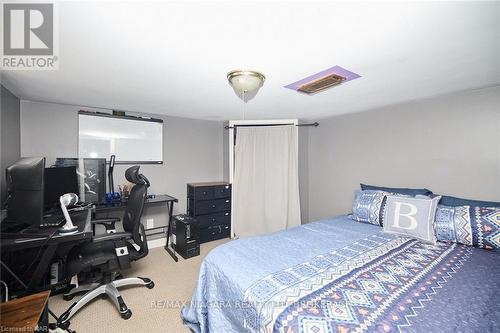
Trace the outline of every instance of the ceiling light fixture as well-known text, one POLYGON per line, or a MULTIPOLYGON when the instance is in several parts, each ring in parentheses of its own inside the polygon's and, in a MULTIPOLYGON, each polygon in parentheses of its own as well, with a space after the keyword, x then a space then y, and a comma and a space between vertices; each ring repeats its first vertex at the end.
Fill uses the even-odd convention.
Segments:
POLYGON ((238 97, 240 98, 245 102, 251 99, 256 95, 258 91, 263 85, 265 80, 265 76, 261 73, 256 71, 242 70, 234 70, 227 73, 227 78, 229 83, 233 88, 238 97))

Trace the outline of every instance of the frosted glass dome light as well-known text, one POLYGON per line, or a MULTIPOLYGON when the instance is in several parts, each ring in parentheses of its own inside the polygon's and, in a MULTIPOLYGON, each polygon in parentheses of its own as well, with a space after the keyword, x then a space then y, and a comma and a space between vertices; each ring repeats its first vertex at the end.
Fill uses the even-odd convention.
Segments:
POLYGON ((260 87, 262 87, 265 80, 265 76, 261 73, 256 71, 235 70, 228 73, 227 76, 230 85, 232 86, 239 97, 244 99, 245 95, 249 95, 253 97, 257 92, 260 87))

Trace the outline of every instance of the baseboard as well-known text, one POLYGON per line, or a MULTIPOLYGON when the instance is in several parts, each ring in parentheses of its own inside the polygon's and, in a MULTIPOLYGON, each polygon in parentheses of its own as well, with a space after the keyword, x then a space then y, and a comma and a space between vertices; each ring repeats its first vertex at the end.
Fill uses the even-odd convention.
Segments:
POLYGON ((151 249, 153 248, 164 247, 166 243, 166 239, 167 238, 163 237, 161 238, 150 240, 146 243, 148 243, 148 248, 151 249))

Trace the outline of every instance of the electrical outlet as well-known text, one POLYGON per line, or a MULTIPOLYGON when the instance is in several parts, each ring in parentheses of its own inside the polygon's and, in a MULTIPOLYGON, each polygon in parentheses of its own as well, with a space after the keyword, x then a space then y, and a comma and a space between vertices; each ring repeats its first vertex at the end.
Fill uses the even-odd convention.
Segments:
POLYGON ((147 219, 146 222, 146 228, 149 229, 153 228, 154 226, 154 219, 147 219))

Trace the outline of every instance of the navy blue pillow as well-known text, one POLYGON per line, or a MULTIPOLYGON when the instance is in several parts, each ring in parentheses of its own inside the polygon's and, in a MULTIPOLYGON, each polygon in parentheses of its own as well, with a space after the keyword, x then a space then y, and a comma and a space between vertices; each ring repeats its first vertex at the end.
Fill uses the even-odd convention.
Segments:
POLYGON ((380 187, 376 186, 363 184, 361 183, 360 185, 362 190, 372 190, 385 191, 387 192, 400 194, 413 196, 420 195, 431 196, 433 195, 432 191, 429 190, 424 188, 425 189, 420 189, 398 188, 380 187))
POLYGON ((442 197, 439 203, 440 205, 444 205, 453 207, 462 206, 483 207, 500 207, 500 202, 492 202, 473 200, 454 197, 448 196, 442 196, 442 197))

